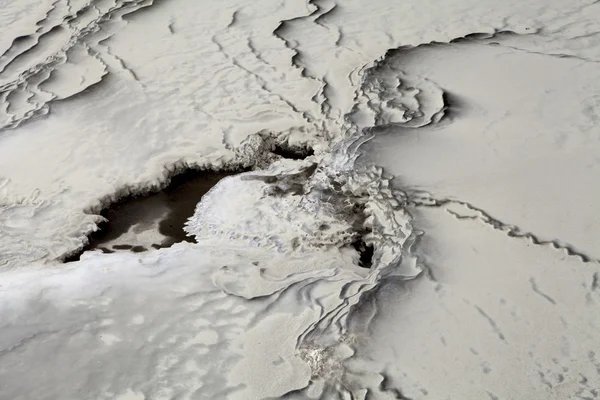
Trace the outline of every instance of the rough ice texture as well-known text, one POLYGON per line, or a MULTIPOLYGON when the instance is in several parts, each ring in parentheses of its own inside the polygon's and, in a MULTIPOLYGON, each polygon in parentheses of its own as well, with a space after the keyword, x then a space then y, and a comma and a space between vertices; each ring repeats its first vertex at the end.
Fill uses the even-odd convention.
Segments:
POLYGON ((221 398, 534 399, 597 399, 600 381, 598 237, 597 126, 600 2, 498 2, 466 0, 442 4, 430 1, 269 2, 125 1, 58 1, 50 2, 0 1, 0 236, 0 399, 121 399, 221 398), (85 253, 80 262, 67 266, 56 263, 81 248, 99 220, 98 209, 125 195, 155 190, 186 166, 211 169, 256 168, 252 171, 224 179, 203 198, 185 228, 197 241, 139 255, 85 253), (313 148, 315 154, 303 160, 282 160, 272 151, 279 145, 313 148), (374 248, 371 269, 361 268, 353 243, 358 239, 374 248), (395 175, 394 188, 380 167, 395 175))
MULTIPOLYGON (((399 70, 407 74, 421 73, 446 90, 446 122, 417 129, 388 125, 378 128, 379 136, 365 147, 369 157, 385 167, 405 191, 415 227, 426 232, 418 249, 419 258, 426 266, 428 279, 410 285, 388 285, 373 306, 380 314, 372 323, 372 342, 385 345, 369 345, 365 354, 391 365, 390 376, 400 377, 407 398, 422 398, 425 392, 434 398, 480 398, 487 392, 490 398, 511 399, 546 398, 561 399, 598 397, 597 342, 599 308, 597 287, 600 227, 596 218, 590 218, 600 199, 593 186, 600 171, 597 156, 600 145, 593 132, 597 123, 595 93, 588 82, 596 76, 596 63, 577 58, 536 53, 525 49, 533 46, 529 36, 503 34, 490 38, 467 39, 448 44, 427 45, 401 51, 385 58, 372 77, 381 80, 399 70), (405 320, 409 327, 395 328, 388 320, 405 320), (414 301, 423 301, 428 306, 415 305, 414 301), (431 372, 440 378, 430 381, 431 372), (473 381, 461 379, 466 373, 473 381)), ((542 37, 534 43, 550 45, 542 37)))

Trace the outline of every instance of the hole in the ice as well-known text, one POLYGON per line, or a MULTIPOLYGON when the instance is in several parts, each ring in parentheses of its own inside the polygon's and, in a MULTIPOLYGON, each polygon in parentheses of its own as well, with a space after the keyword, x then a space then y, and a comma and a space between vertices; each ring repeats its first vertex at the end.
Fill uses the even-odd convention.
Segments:
POLYGON ((314 150, 309 147, 296 147, 278 144, 274 146, 271 150, 272 153, 280 156, 287 159, 301 160, 305 159, 310 156, 314 155, 314 150))
POLYGON ((134 195, 122 199, 102 211, 101 215, 106 218, 107 222, 99 224, 99 230, 88 235, 89 244, 79 252, 65 259, 65 263, 79 260, 82 253, 89 250, 100 250, 105 253, 112 253, 116 251, 128 251, 136 253, 146 251, 151 248, 157 249, 171 246, 175 243, 184 241, 193 242, 192 238, 186 235, 183 229, 186 220, 193 215, 196 206, 202 196, 206 193, 224 177, 244 172, 243 170, 220 172, 189 170, 174 176, 171 180, 170 184, 161 191, 142 196, 134 195))
POLYGON ((373 245, 367 245, 364 241, 362 237, 360 237, 351 244, 356 250, 359 254, 359 265, 364 268, 371 268, 372 264, 372 261, 374 253, 374 249, 373 245))

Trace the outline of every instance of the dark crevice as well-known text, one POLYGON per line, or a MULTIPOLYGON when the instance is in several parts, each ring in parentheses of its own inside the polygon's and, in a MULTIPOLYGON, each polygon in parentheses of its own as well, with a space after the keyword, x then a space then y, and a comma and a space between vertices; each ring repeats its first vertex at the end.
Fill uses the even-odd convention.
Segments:
POLYGON ((359 254, 359 266, 369 269, 371 268, 373 261, 374 249, 373 245, 369 245, 365 243, 362 236, 356 239, 352 244, 354 248, 359 254))
POLYGON ((485 224, 496 230, 503 232, 509 237, 519 239, 524 239, 529 241, 535 245, 544 246, 548 246, 561 251, 570 256, 575 257, 586 263, 600 263, 600 259, 593 258, 576 247, 558 239, 546 240, 541 239, 538 234, 530 232, 524 231, 518 226, 506 223, 493 217, 486 211, 464 201, 445 198, 441 199, 437 199, 429 196, 423 197, 415 197, 409 200, 407 204, 411 206, 418 207, 443 208, 451 215, 459 220, 475 220, 485 224), (467 211, 465 215, 446 207, 452 204, 462 206, 467 211))
POLYGON ((272 153, 287 159, 303 160, 310 156, 314 155, 314 150, 309 147, 298 147, 290 146, 282 144, 276 144, 271 150, 272 153))
POLYGON ((112 253, 116 251, 128 251, 136 253, 146 251, 151 248, 157 249, 171 246, 175 243, 186 241, 193 242, 192 238, 186 235, 183 229, 186 220, 193 215, 196 206, 202 197, 206 193, 222 179, 228 176, 244 172, 245 170, 215 172, 209 171, 187 170, 172 177, 169 184, 162 190, 149 193, 133 193, 111 204, 98 213, 107 220, 98 224, 98 230, 88 235, 88 244, 74 254, 65 258, 64 262, 78 261, 84 252, 90 250, 99 250, 105 253, 112 253), (135 243, 125 243, 121 237, 126 234, 136 238, 135 243), (155 243, 152 238, 160 239, 155 243))
POLYGON ((139 246, 139 245, 137 246, 133 246, 131 249, 132 252, 137 253, 147 251, 147 249, 143 246, 139 246))

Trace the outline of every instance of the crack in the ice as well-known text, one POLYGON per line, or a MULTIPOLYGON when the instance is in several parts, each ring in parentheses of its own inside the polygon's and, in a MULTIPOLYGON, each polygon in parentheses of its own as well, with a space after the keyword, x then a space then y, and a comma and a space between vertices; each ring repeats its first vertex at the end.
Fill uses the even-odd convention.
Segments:
MULTIPOLYGON (((323 86, 327 85, 323 77, 317 77, 308 74, 304 65, 297 60, 302 56, 296 45, 287 39, 283 33, 286 28, 286 25, 296 20, 311 19, 312 17, 312 22, 329 30, 333 29, 318 20, 330 13, 338 6, 334 2, 332 7, 326 10, 320 5, 318 0, 308 0, 306 4, 314 6, 314 10, 307 15, 292 18, 287 20, 281 21, 280 25, 273 31, 273 35, 283 41, 283 42, 286 47, 294 52, 294 54, 291 59, 292 65, 300 70, 303 77, 315 80, 323 86)), ((315 97, 312 99, 318 103, 322 110, 325 108, 322 103, 329 103, 329 100, 322 89, 323 98, 320 104, 315 97)), ((338 31, 338 41, 341 40, 341 31, 338 31)), ((324 113, 325 116, 330 117, 329 114, 324 113)))
POLYGON ((339 26, 335 25, 335 28, 320 21, 330 15, 338 8, 338 4, 334 2, 333 3, 330 8, 325 11, 321 11, 325 8, 318 4, 316 0, 314 0, 313 3, 317 8, 318 6, 320 14, 312 21, 316 24, 330 31, 335 31, 337 35, 337 38, 335 42, 336 46, 339 46, 342 38, 342 32, 339 26))
POLYGON ((556 301, 551 297, 545 293, 540 290, 534 278, 532 276, 529 280, 532 290, 539 295, 545 299, 549 302, 554 305, 556 305, 556 301))
POLYGON ((212 42, 216 44, 219 50, 232 64, 234 66, 242 70, 251 76, 255 78, 260 88, 267 93, 276 97, 290 108, 295 113, 301 116, 309 124, 313 122, 314 118, 310 113, 301 111, 291 102, 278 93, 274 92, 269 89, 267 81, 257 73, 245 67, 233 56, 229 54, 221 43, 217 39, 218 34, 211 37, 212 42))
POLYGON ((571 54, 557 53, 548 53, 539 51, 535 51, 522 48, 505 44, 498 42, 491 42, 487 45, 501 47, 521 52, 528 54, 544 56, 562 59, 570 59, 577 60, 585 62, 599 64, 600 61, 578 55, 571 54))
POLYGON ((548 246, 564 252, 569 256, 578 258, 582 263, 591 263, 600 264, 600 260, 592 257, 577 249, 577 248, 558 239, 550 240, 541 240, 537 234, 529 232, 522 231, 520 227, 511 224, 505 223, 493 217, 487 212, 465 201, 449 199, 438 199, 428 196, 421 197, 416 196, 407 198, 407 205, 417 207, 426 207, 443 208, 451 215, 460 220, 475 220, 490 226, 495 229, 505 233, 509 237, 528 240, 535 245, 544 246, 548 246), (446 207, 451 205, 458 205, 463 207, 470 211, 475 212, 476 215, 464 215, 446 207))
POLYGON ((479 313, 482 316, 487 320, 495 334, 504 342, 506 342, 506 339, 504 335, 497 324, 492 317, 487 314, 482 308, 476 305, 472 305, 479 313))
POLYGON ((44 337, 53 335, 59 332, 59 330, 53 330, 49 331, 43 331, 37 332, 26 337, 21 339, 19 342, 7 348, 0 350, 0 358, 5 356, 25 346, 36 339, 44 337))
MULTIPOLYGON (((100 45, 103 49, 107 55, 114 58, 118 63, 122 70, 129 74, 132 78, 135 81, 145 90, 145 86, 143 83, 138 77, 134 70, 126 64, 124 60, 119 56, 113 53, 109 45, 100 45)), ((107 66, 99 57, 95 57, 104 64, 106 70, 107 66)))
POLYGON ((268 62, 267 61, 257 49, 253 42, 251 37, 249 36, 247 39, 247 46, 256 58, 257 59, 266 65, 273 68, 273 65, 268 62))
POLYGON ((284 43, 285 47, 292 51, 293 55, 291 59, 292 66, 296 68, 301 72, 302 76, 313 79, 319 82, 319 80, 313 77, 306 75, 304 67, 300 66, 296 60, 300 55, 299 51, 292 42, 287 40, 281 33, 277 33, 284 29, 286 23, 295 19, 294 18, 289 20, 281 21, 278 27, 273 31, 273 35, 284 43))

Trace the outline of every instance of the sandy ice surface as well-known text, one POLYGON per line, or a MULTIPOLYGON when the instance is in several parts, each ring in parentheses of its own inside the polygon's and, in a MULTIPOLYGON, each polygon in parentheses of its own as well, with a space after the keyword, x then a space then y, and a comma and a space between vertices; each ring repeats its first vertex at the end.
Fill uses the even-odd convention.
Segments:
POLYGON ((0 399, 309 399, 600 399, 600 232, 599 205, 600 3, 593 1, 440 1, 334 0, 294 1, 90 0, 0 1, 0 399), (201 199, 183 229, 197 241, 136 254, 85 252, 77 263, 60 262, 81 250, 101 219, 100 210, 124 196, 155 191, 166 186, 173 175, 189 167, 217 170, 253 170, 224 178, 201 199), (312 149, 315 153, 301 160, 282 158, 275 149, 312 149), (367 269, 357 250, 373 247, 367 269))

